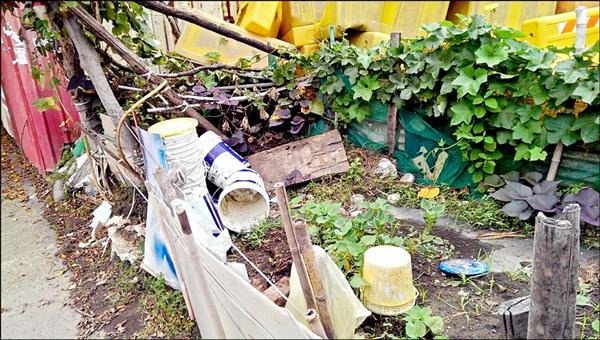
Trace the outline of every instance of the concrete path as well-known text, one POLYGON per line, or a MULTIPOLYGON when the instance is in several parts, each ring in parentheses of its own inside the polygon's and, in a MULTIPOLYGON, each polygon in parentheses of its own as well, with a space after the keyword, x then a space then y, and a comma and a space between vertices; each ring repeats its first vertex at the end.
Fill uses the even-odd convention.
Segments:
POLYGON ((71 283, 69 273, 55 255, 57 248, 55 242, 55 233, 41 215, 42 209, 35 200, 25 203, 2 199, 1 205, 1 338, 77 338, 77 324, 81 316, 66 304, 70 301, 68 289, 71 283))
MULTIPOLYGON (((493 272, 512 272, 522 267, 521 263, 526 262, 531 263, 533 255, 533 238, 506 238, 497 240, 480 240, 483 242, 492 245, 493 249, 488 256, 488 261, 491 266, 490 270, 493 272)), ((484 231, 477 231, 470 226, 450 218, 443 217, 438 220, 435 227, 441 228, 445 227, 454 229, 460 232, 466 238, 476 239, 478 234, 484 231)), ((415 223, 424 225, 423 215, 421 209, 412 209, 401 207, 393 207, 391 213, 394 217, 411 223, 415 223)), ((598 261, 600 254, 598 250, 591 249, 587 249, 580 247, 580 264, 586 265, 592 261, 598 261)))

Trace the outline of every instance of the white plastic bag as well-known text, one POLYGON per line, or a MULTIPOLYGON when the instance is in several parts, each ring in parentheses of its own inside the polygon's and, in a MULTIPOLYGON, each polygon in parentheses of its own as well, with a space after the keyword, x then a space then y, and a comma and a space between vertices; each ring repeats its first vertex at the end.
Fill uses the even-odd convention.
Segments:
MULTIPOLYGON (((344 275, 330 257, 321 247, 314 245, 313 249, 315 257, 315 261, 320 277, 327 300, 328 309, 332 317, 336 338, 345 339, 353 338, 355 330, 371 313, 363 305, 355 295, 344 275)), ((288 301, 286 307, 298 321, 308 327, 308 324, 305 318, 306 312, 306 304, 305 300, 294 265, 292 265, 290 281, 290 292, 288 301), (299 312, 303 313, 301 316, 299 312)))

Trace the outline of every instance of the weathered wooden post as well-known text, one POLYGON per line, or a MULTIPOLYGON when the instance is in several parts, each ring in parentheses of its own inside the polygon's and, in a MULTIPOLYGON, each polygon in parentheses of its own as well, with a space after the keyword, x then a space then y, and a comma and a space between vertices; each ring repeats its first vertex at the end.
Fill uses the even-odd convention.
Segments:
POLYGON ((576 303, 575 299, 577 286, 580 226, 579 225, 579 215, 580 209, 577 204, 570 204, 563 212, 563 217, 567 220, 560 220, 549 218, 540 212, 536 218, 533 257, 533 271, 531 289, 530 310, 527 331, 527 339, 545 339, 574 338, 576 303))

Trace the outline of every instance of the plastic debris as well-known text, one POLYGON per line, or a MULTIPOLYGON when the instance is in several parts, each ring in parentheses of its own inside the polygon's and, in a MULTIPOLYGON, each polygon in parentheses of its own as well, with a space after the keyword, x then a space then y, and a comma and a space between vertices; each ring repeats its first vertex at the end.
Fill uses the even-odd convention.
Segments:
POLYGON ((397 178, 398 176, 398 172, 395 165, 387 158, 381 158, 378 163, 377 167, 373 170, 373 175, 378 177, 381 178, 397 178))
POLYGON ((442 271, 447 274, 456 275, 464 275, 468 276, 477 275, 483 274, 489 271, 488 266, 484 263, 480 261, 473 259, 449 259, 451 260, 444 261, 440 263, 439 268, 442 271))

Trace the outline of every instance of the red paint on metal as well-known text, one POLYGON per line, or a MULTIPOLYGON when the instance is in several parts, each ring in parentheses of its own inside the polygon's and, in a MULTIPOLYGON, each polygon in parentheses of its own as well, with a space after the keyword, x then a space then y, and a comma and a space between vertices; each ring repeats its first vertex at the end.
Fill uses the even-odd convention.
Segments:
POLYGON ((36 53, 33 46, 35 39, 35 33, 25 31, 21 26, 20 20, 7 12, 2 14, 1 29, 1 82, 10 116, 11 126, 15 136, 15 140, 22 149, 27 159, 43 174, 48 170, 52 170, 60 158, 63 145, 73 141, 78 137, 79 133, 75 126, 75 122, 79 122, 79 118, 69 95, 66 90, 67 81, 59 67, 53 63, 49 57, 44 57, 36 53), (59 108, 41 112, 31 103, 37 98, 53 96, 59 108), (31 67, 32 63, 44 73, 47 84, 43 89, 31 75, 31 67), (52 75, 61 82, 51 89, 48 85, 52 75), (34 53, 36 57, 32 58, 34 53))

